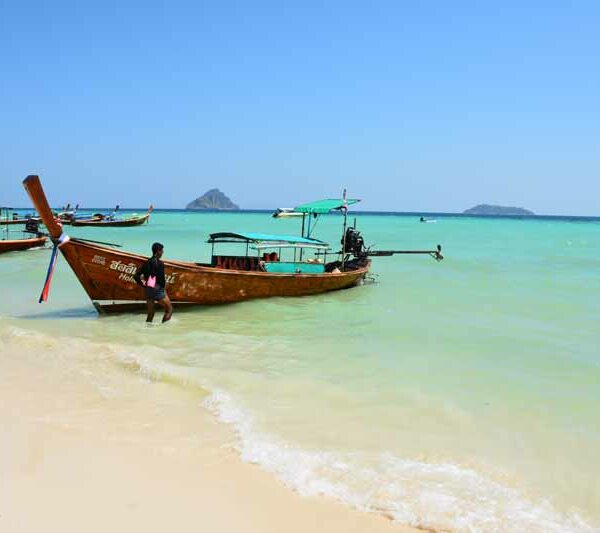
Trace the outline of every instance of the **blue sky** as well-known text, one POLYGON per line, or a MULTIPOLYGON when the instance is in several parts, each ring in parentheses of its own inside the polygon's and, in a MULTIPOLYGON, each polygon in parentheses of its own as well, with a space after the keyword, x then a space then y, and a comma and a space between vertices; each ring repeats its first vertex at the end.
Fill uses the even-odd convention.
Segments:
POLYGON ((53 204, 69 202, 90 205, 181 207, 207 190, 217 186, 244 208, 273 208, 341 194, 342 188, 363 199, 362 209, 412 211, 461 211, 481 202, 528 207, 541 214, 600 215, 600 2, 263 2, 12 2, 0 1, 0 204, 29 205, 19 182, 29 173, 40 173, 53 204))

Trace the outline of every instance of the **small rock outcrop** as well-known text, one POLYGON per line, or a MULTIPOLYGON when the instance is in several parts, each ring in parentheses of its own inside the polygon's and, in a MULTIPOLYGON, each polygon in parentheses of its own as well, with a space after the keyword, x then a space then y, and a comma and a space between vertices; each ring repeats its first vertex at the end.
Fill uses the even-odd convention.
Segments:
POLYGON ((466 210, 462 213, 467 215, 510 216, 527 216, 536 215, 531 211, 523 208, 484 204, 480 204, 476 206, 466 210))
POLYGON ((234 203, 223 193, 217 188, 208 191, 204 194, 191 202, 186 207, 187 210, 239 210, 239 207, 234 203))

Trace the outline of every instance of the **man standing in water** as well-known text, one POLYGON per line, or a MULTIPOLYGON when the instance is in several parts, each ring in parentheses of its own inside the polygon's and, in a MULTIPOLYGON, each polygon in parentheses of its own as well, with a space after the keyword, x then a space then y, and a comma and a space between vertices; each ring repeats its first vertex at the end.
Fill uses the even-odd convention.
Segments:
POLYGON ((162 321, 163 323, 170 320, 173 312, 173 308, 165 289, 166 285, 164 270, 164 263, 159 259, 162 257, 164 246, 157 242, 152 245, 152 250, 153 256, 146 261, 137 271, 134 277, 137 284, 145 288, 147 307, 147 324, 153 321, 155 310, 155 301, 164 307, 165 311, 162 321))

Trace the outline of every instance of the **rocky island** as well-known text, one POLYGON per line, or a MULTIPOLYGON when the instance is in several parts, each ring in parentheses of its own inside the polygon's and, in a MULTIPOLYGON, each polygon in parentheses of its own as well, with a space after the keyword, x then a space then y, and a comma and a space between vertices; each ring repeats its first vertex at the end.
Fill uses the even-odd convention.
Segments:
POLYGON ((239 207, 234 203, 223 193, 217 188, 208 191, 185 206, 187 210, 239 210, 239 207))
POLYGON ((523 208, 484 204, 480 204, 464 211, 463 214, 471 215, 492 216, 527 216, 536 215, 531 211, 523 208))

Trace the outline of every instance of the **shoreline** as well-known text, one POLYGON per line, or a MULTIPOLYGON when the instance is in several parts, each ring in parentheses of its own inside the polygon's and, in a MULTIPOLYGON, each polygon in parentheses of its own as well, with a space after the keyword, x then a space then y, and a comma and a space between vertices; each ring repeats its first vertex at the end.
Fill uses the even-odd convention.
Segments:
POLYGON ((328 497, 303 497, 257 466, 243 462, 232 449, 233 433, 201 406, 203 395, 196 391, 182 390, 170 384, 151 381, 142 375, 100 358, 97 365, 84 365, 69 352, 47 358, 39 346, 24 353, 12 350, 18 343, 8 342, 0 350, 0 416, 3 422, 0 436, 0 529, 5 532, 150 531, 198 531, 275 532, 403 532, 416 530, 393 522, 380 515, 358 511, 328 497))

